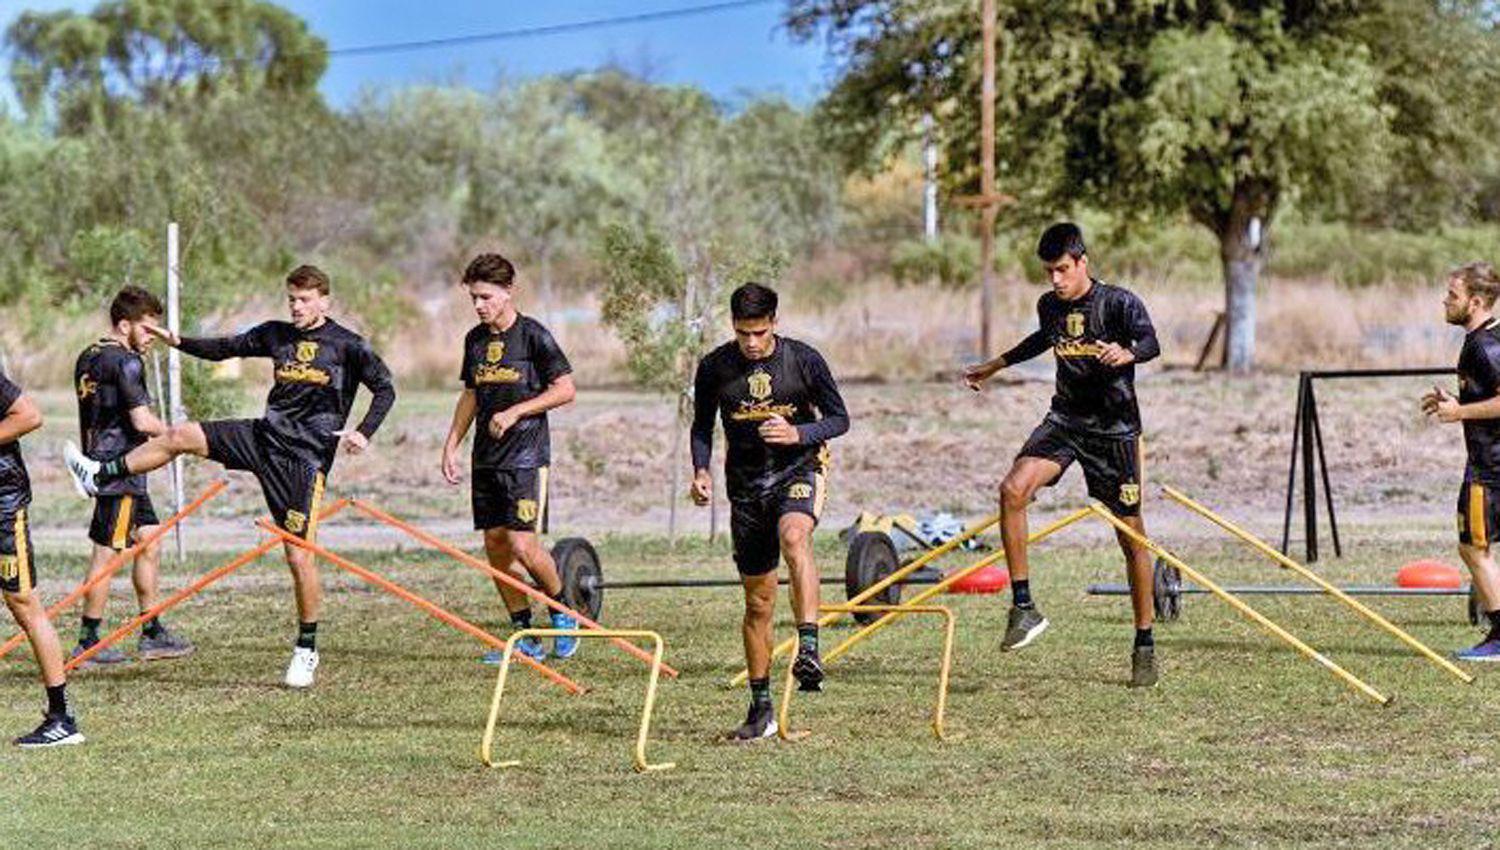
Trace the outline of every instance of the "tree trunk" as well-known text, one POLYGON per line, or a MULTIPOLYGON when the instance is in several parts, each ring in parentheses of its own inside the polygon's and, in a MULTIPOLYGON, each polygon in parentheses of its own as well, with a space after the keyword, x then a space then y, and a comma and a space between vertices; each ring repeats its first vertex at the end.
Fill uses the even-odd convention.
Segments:
POLYGON ((1225 288, 1225 328, 1224 366, 1233 374, 1247 374, 1254 369, 1256 341, 1256 300, 1258 280, 1264 264, 1264 242, 1274 202, 1274 192, 1264 185, 1247 182, 1236 185, 1230 209, 1222 219, 1218 231, 1225 288))

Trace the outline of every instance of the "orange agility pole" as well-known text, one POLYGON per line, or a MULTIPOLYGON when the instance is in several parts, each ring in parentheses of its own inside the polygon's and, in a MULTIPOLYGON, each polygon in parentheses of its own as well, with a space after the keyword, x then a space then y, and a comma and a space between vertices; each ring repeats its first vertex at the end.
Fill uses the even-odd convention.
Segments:
MULTIPOLYGON (((48 620, 55 620, 57 616, 99 584, 109 580, 124 564, 168 534, 175 526, 221 492, 228 486, 226 480, 214 480, 206 490, 176 514, 157 526, 155 531, 113 556, 95 576, 87 579, 62 599, 46 610, 48 620)), ((19 632, 0 646, 0 658, 4 657, 25 641, 25 632, 19 632)))
MULTIPOLYGON (((319 545, 302 539, 262 519, 257 521, 258 526, 289 544, 308 551, 383 590, 414 605, 437 620, 466 633, 497 649, 505 650, 506 642, 411 591, 319 545)), ((553 682, 574 694, 582 694, 585 688, 550 667, 522 654, 520 660, 553 682)))
MULTIPOLYGON (((352 499, 352 506, 380 522, 389 525, 463 563, 476 569, 541 602, 549 608, 573 616, 582 627, 593 630, 608 630, 596 621, 547 596, 544 592, 494 567, 459 548, 362 500, 352 499)), ((611 642, 650 665, 659 665, 662 672, 673 678, 678 677, 679 671, 622 637, 611 637, 611 642)))
MULTIPOLYGON (((64 671, 70 671, 123 638, 155 617, 201 591, 209 585, 265 555, 279 543, 275 538, 263 542, 226 563, 210 571, 176 593, 134 618, 128 621, 87 649, 67 661, 64 666, 64 671)), ((319 521, 325 520, 347 506, 347 500, 339 500, 325 508, 319 516, 319 521)))

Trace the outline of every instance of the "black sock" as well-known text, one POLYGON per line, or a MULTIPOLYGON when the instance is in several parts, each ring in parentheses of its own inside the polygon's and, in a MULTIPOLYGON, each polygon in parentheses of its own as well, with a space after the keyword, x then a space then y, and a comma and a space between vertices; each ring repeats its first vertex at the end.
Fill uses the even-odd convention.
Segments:
POLYGON ((1139 628, 1135 629, 1134 648, 1149 647, 1154 647, 1154 642, 1153 631, 1151 627, 1143 628, 1139 628))
POLYGON ((144 624, 143 632, 147 638, 157 638, 163 633, 164 629, 160 622, 158 617, 153 617, 144 624))
POLYGON ((99 641, 100 637, 99 633, 99 629, 102 623, 102 618, 97 618, 85 616, 81 620, 80 643, 86 647, 91 646, 99 641))
POLYGON ((817 653, 819 640, 819 626, 815 623, 801 623, 797 627, 799 651, 817 653))
POLYGON ((527 607, 517 611, 510 611, 509 614, 511 622, 516 629, 526 629, 531 627, 532 623, 532 612, 529 604, 527 607))
POLYGON ((53 686, 46 686, 46 691, 48 704, 47 713, 48 717, 62 717, 68 715, 68 706, 66 694, 66 682, 53 686))
POLYGON ((314 622, 299 622, 298 635, 296 641, 295 646, 299 648, 303 648, 312 650, 316 648, 316 637, 318 624, 315 620, 314 622))
POLYGON ((1490 630, 1485 640, 1500 640, 1500 609, 1486 613, 1490 624, 1490 630))
POLYGON ((129 477, 130 473, 126 467, 125 457, 121 456, 111 460, 103 462, 95 476, 96 485, 102 486, 124 478, 129 477))
POLYGON ((749 686, 752 705, 756 706, 771 705, 770 682, 769 677, 749 678, 749 686))
POLYGON ((1015 607, 1022 608, 1028 608, 1033 607, 1033 604, 1030 592, 1028 579, 1015 579, 1012 584, 1013 594, 1013 603, 1015 607))

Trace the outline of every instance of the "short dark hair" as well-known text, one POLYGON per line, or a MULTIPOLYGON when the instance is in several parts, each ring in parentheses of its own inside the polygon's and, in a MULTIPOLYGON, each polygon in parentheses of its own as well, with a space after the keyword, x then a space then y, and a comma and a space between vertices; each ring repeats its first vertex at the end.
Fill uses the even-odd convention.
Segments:
POLYGON ((1500 276, 1492 264, 1475 260, 1451 271, 1449 275, 1450 279, 1457 279, 1463 284, 1469 296, 1478 296, 1487 307, 1493 307, 1500 294, 1500 276))
POLYGON ((730 300, 732 320, 743 320, 771 318, 776 315, 778 304, 778 295, 773 289, 760 283, 748 282, 737 288, 732 294, 730 300))
POLYGON ((112 301, 109 310, 111 325, 124 321, 137 321, 146 316, 164 316, 164 309, 162 303, 155 295, 141 287, 133 285, 127 285, 118 292, 112 301))
POLYGON ((330 292, 330 280, 327 274, 317 267, 304 264, 291 271, 286 279, 287 286, 298 289, 315 289, 322 295, 327 296, 330 292))
POLYGON ((477 282, 489 283, 503 287, 511 287, 515 278, 515 269, 510 261, 498 253, 483 253, 474 258, 465 269, 462 282, 466 285, 477 282))
POLYGON ((1071 222, 1060 222, 1047 227, 1038 242, 1037 255, 1044 262, 1050 263, 1058 261, 1065 253, 1076 260, 1086 255, 1086 248, 1081 227, 1071 222))

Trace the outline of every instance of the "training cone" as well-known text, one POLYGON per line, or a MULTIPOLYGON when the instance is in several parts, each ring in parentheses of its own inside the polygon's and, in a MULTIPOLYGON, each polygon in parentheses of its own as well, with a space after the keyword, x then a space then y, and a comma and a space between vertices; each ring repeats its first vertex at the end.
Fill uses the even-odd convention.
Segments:
POLYGON ((997 566, 988 566, 975 571, 950 586, 949 591, 954 593, 977 594, 992 594, 1000 592, 1010 585, 1010 577, 1008 572, 1005 568, 997 566))
POLYGON ((1457 589, 1462 587, 1464 583, 1463 575, 1458 568, 1436 560, 1424 559, 1405 564, 1398 571, 1396 577, 1397 586, 1405 588, 1457 589))

